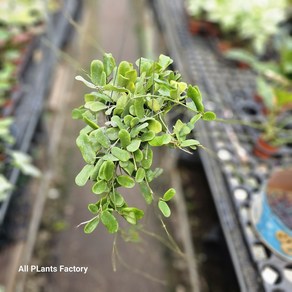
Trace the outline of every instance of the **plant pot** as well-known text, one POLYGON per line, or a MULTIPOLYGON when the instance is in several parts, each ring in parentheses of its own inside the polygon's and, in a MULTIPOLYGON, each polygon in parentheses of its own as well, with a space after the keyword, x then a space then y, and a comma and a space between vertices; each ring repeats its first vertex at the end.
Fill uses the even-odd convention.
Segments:
POLYGON ((256 231, 262 242, 270 248, 275 254, 288 261, 292 261, 292 218, 290 212, 292 205, 292 168, 287 169, 282 169, 274 172, 262 189, 261 194, 253 201, 252 208, 252 222, 256 231))
POLYGON ((217 27, 214 23, 208 21, 202 20, 198 20, 191 17, 189 17, 188 26, 190 32, 194 35, 218 36, 219 35, 219 31, 217 27))
POLYGON ((254 155, 255 155, 260 158, 264 159, 268 159, 269 158, 278 152, 279 148, 272 145, 270 143, 263 139, 264 138, 260 136, 257 140, 254 146, 253 151, 254 155))

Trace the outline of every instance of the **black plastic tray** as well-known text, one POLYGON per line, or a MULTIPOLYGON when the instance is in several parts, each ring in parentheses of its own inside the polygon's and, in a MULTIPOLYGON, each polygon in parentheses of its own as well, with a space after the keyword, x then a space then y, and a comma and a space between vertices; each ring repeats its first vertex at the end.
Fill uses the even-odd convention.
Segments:
MULTIPOLYGON (((273 168, 280 165, 292 165, 292 149, 288 147, 282 149, 278 155, 267 162, 254 157, 252 153, 252 148, 258 133, 255 129, 245 127, 239 124, 211 123, 198 124, 197 137, 211 152, 199 151, 210 186, 221 224, 234 265, 241 291, 292 291, 292 282, 285 276, 284 269, 291 270, 291 265, 279 258, 266 248, 256 235, 252 227, 250 212, 252 201, 257 196, 265 180, 273 168), (267 268, 276 273, 278 279, 272 284, 268 283, 262 275, 267 268), (238 190, 246 191, 247 197, 243 200, 237 198, 238 190)), ((242 118, 248 122, 265 118, 261 115, 260 108, 256 114, 245 109, 251 105, 255 110, 260 106, 253 101, 253 95, 255 91, 255 76, 250 70, 243 70, 233 67, 214 51, 214 40, 198 36, 194 37, 188 32, 187 19, 183 0, 158 0, 152 2, 169 53, 175 61, 175 65, 182 73, 184 78, 190 82, 198 84, 203 94, 208 109, 215 111, 219 117, 235 119, 242 118)))
MULTIPOLYGON (((37 46, 34 46, 31 52, 31 57, 27 58, 27 62, 20 79, 21 85, 21 97, 17 98, 18 102, 13 114, 14 118, 14 122, 12 126, 12 132, 16 140, 15 148, 24 152, 28 152, 39 121, 44 108, 44 101, 50 87, 55 65, 57 61, 58 57, 56 50, 60 49, 64 43, 68 40, 68 32, 71 26, 67 17, 63 15, 69 15, 73 16, 77 15, 77 11, 81 8, 81 0, 65 0, 62 9, 63 10, 49 16, 46 31, 40 38, 37 46), (38 56, 32 56, 36 51, 38 56)), ((13 193, 12 191, 0 205, 0 227, 4 220, 13 193)), ((9 180, 11 184, 15 185, 19 176, 19 169, 12 169, 9 175, 9 180)))

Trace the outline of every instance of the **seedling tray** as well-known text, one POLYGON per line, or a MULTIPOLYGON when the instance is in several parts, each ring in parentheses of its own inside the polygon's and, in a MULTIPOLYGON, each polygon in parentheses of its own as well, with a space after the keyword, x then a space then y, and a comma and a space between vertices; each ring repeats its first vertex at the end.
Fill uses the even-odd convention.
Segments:
MULTIPOLYGON (((273 168, 280 166, 287 166, 292 164, 292 147, 284 147, 278 155, 266 161, 255 157, 252 153, 253 146, 258 134, 257 130, 239 124, 211 122, 207 124, 200 124, 196 136, 209 151, 200 151, 201 159, 209 182, 213 197, 238 279, 241 291, 291 291, 292 287, 291 271, 291 265, 275 255, 260 241, 253 228, 251 220, 251 206, 254 199, 258 196, 264 182, 273 168)), ((255 89, 255 75, 249 70, 242 70, 232 66, 214 51, 214 44, 215 40, 200 36, 193 37, 188 31, 183 0, 159 0, 151 2, 157 14, 160 27, 169 53, 175 61, 175 65, 189 82, 198 84, 205 100, 207 109, 216 111, 218 117, 226 119, 242 119, 248 122, 256 122, 266 119, 261 113, 261 106, 253 100, 255 89)))
MULTIPOLYGON (((33 50, 30 51, 31 55, 27 60, 25 67, 21 73, 20 83, 21 83, 21 96, 13 97, 18 99, 16 108, 13 110, 14 122, 12 129, 16 141, 15 148, 24 152, 28 152, 30 148, 35 131, 36 132, 37 126, 44 108, 44 102, 48 92, 53 74, 55 65, 58 58, 57 50, 66 42, 71 25, 68 18, 63 15, 77 15, 76 12, 80 7, 80 0, 65 0, 62 9, 59 13, 53 14, 49 17, 45 33, 40 38, 36 45, 33 46, 33 50)), ((0 226, 2 226, 13 193, 12 191, 0 205, 0 226)), ((19 176, 19 169, 12 169, 9 174, 9 181, 15 186, 19 176)))

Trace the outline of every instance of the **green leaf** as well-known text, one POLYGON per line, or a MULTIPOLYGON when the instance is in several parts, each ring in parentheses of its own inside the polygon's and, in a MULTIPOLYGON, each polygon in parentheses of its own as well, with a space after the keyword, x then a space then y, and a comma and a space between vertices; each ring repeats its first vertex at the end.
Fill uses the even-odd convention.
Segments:
POLYGON ((76 142, 76 143, 80 150, 84 160, 89 164, 93 164, 94 163, 96 158, 96 154, 93 148, 89 138, 87 134, 81 134, 77 137, 76 142))
POLYGON ((82 116, 83 119, 85 123, 91 127, 93 129, 98 129, 99 127, 96 123, 89 118, 85 112, 82 116))
POLYGON ((115 60, 112 55, 113 54, 107 53, 106 52, 103 56, 103 61, 104 69, 106 73, 107 78, 112 72, 116 65, 115 60))
POLYGON ((163 169, 161 168, 155 168, 155 169, 153 172, 151 169, 147 170, 146 175, 148 182, 150 182, 154 179, 161 175, 163 173, 163 169))
POLYGON ((108 211, 103 211, 101 214, 101 220, 104 225, 110 233, 115 233, 117 232, 119 227, 118 222, 114 216, 108 211))
POLYGON ((185 140, 181 142, 181 146, 183 147, 196 146, 200 145, 200 142, 198 140, 192 139, 187 139, 189 140, 185 140))
POLYGON ((164 134, 160 136, 157 136, 150 141, 149 142, 150 145, 153 146, 160 146, 165 145, 170 143, 171 139, 171 135, 169 134, 164 134))
POLYGON ((131 161, 123 162, 120 161, 119 164, 127 173, 131 176, 134 170, 135 170, 135 166, 131 161))
POLYGON ((84 232, 87 234, 91 233, 95 230, 99 223, 99 217, 97 217, 92 219, 85 225, 84 230, 84 232))
POLYGON ((117 177, 117 180, 120 185, 126 188, 133 188, 135 186, 135 182, 133 178, 129 176, 125 175, 121 175, 117 177))
POLYGON ((140 146, 141 142, 141 140, 136 139, 134 140, 126 147, 129 152, 134 152, 138 150, 140 146))
POLYGON ((117 140, 119 137, 119 129, 117 128, 109 128, 105 131, 107 132, 105 133, 108 138, 113 141, 117 140))
POLYGON ((101 194, 107 191, 108 191, 108 187, 107 182, 103 180, 100 180, 98 181, 94 184, 92 188, 92 192, 96 194, 101 194))
POLYGON ((176 192, 177 191, 173 188, 171 188, 165 192, 163 196, 163 200, 166 201, 167 201, 171 200, 174 196, 176 192))
POLYGON ((203 120, 208 121, 212 121, 216 119, 216 114, 214 112, 208 111, 206 112, 204 112, 202 118, 203 120))
POLYGON ((99 60, 94 60, 91 62, 90 73, 91 80, 95 85, 100 86, 102 86, 106 84, 106 74, 104 71, 104 67, 103 62, 102 62, 99 60))
POLYGON ((115 115, 111 118, 111 121, 115 123, 117 125, 119 129, 125 129, 126 127, 119 116, 115 115))
POLYGON ((104 161, 99 170, 99 178, 100 178, 106 181, 110 181, 112 179, 115 172, 115 163, 109 160, 108 161, 104 161))
POLYGON ((134 105, 135 113, 138 118, 143 118, 145 114, 144 105, 144 98, 139 98, 134 101, 134 105))
POLYGON ((149 130, 152 131, 157 134, 158 132, 159 134, 162 130, 162 126, 160 122, 156 120, 151 120, 147 123, 149 124, 148 127, 149 130))
POLYGON ((124 208, 123 208, 121 213, 124 218, 131 224, 136 225, 138 220, 142 219, 144 215, 144 212, 141 210, 137 208, 131 207, 126 207, 124 208))
POLYGON ((139 168, 136 173, 135 178, 136 182, 140 183, 144 180, 145 176, 145 170, 143 168, 139 168))
POLYGON ((153 193, 152 191, 146 182, 142 181, 143 182, 139 183, 140 189, 145 200, 147 204, 151 204, 153 200, 153 193))
POLYGON ((94 89, 96 89, 96 86, 92 83, 86 80, 81 76, 76 76, 75 79, 82 82, 88 87, 94 89))
POLYGON ((143 153, 139 148, 138 150, 134 152, 134 157, 136 162, 141 162, 143 159, 143 153))
POLYGON ((103 129, 100 128, 95 130, 90 133, 90 137, 94 137, 95 140, 105 148, 109 148, 111 144, 110 143, 109 139, 108 138, 105 134, 103 129))
POLYGON ((145 169, 149 169, 151 167, 153 159, 153 152, 150 147, 149 149, 148 147, 148 151, 147 149, 143 154, 143 160, 141 162, 142 167, 145 169))
POLYGON ((76 177, 75 179, 75 183, 79 186, 84 186, 88 180, 92 173, 94 169, 94 165, 87 165, 89 164, 85 165, 76 177))
POLYGON ((107 108, 107 106, 101 102, 97 101, 88 101, 90 102, 86 102, 84 106, 87 109, 91 110, 93 112, 98 112, 103 110, 107 108))
POLYGON ((142 142, 151 141, 155 136, 155 132, 154 132, 150 130, 142 134, 141 139, 142 142))
POLYGON ((132 129, 130 133, 131 137, 136 137, 139 133, 140 131, 148 127, 148 123, 142 123, 144 124, 138 125, 132 129))
POLYGON ((113 204, 117 207, 122 207, 124 205, 125 201, 121 194, 117 192, 112 193, 110 194, 110 198, 113 204))
POLYGON ((171 64, 173 63, 173 60, 169 57, 165 55, 161 54, 159 57, 159 59, 158 63, 162 68, 163 71, 171 64))
POLYGON ((90 177, 91 179, 91 180, 95 181, 97 177, 99 170, 104 160, 103 159, 99 159, 94 166, 94 168, 92 172, 90 177))
POLYGON ((171 215, 171 211, 167 203, 163 201, 160 200, 158 203, 158 206, 160 210, 165 217, 169 217, 171 215))
POLYGON ((88 207, 88 209, 91 213, 96 214, 99 212, 99 209, 97 205, 95 204, 89 204, 88 207))
POLYGON ((203 112, 204 110, 204 106, 202 102, 202 97, 198 87, 196 86, 192 86, 190 84, 187 90, 187 96, 192 99, 196 107, 199 112, 203 112))
POLYGON ((72 119, 80 119, 84 118, 82 116, 85 110, 82 108, 76 108, 72 110, 72 119))
POLYGON ((125 148, 131 143, 131 139, 130 134, 126 129, 121 129, 119 132, 118 137, 120 138, 121 144, 122 147, 125 148))
POLYGON ((111 149, 111 153, 121 161, 125 162, 129 160, 131 156, 130 156, 129 152, 128 152, 125 150, 119 148, 115 146, 111 149))

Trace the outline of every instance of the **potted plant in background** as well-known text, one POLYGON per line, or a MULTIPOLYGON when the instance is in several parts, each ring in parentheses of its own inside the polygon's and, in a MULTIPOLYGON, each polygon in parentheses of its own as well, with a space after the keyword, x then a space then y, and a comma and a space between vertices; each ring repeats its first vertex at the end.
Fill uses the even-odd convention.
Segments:
POLYGON ((141 58, 136 62, 136 66, 124 60, 118 66, 111 54, 104 54, 103 60, 92 60, 89 77, 89 81, 80 76, 75 77, 92 90, 92 91, 84 96, 84 104, 73 111, 73 118, 82 120, 85 124, 76 141, 86 164, 76 177, 76 184, 83 187, 89 179, 93 184, 92 191, 96 197, 95 201, 87 206, 94 218, 85 222, 84 232, 91 233, 101 221, 111 234, 119 231, 118 217, 122 217, 129 223, 135 225, 144 216, 144 211, 133 206, 129 206, 118 188, 132 188, 138 184, 147 204, 151 204, 154 200, 165 217, 169 217, 171 212, 167 202, 174 196, 175 190, 171 188, 165 192, 163 196, 156 195, 149 184, 162 173, 162 168, 151 169, 153 158, 153 147, 166 146, 182 149, 195 149, 201 146, 198 140, 187 138, 198 120, 214 120, 217 116, 212 112, 205 111, 200 92, 198 88, 181 81, 181 75, 168 68, 172 61, 169 57, 161 54, 157 61, 141 58), (178 119, 171 128, 167 120, 167 114, 176 106, 195 113, 189 122, 185 123, 178 119))
POLYGON ((231 59, 243 62, 249 65, 257 74, 256 82, 257 86, 257 90, 254 96, 256 101, 262 105, 263 113, 265 115, 266 121, 262 126, 263 134, 257 142, 256 144, 255 153, 262 156, 268 156, 278 151, 278 147, 292 142, 292 138, 291 125, 292 121, 290 112, 292 108, 292 53, 291 55, 292 40, 290 37, 282 38, 277 47, 279 53, 277 59, 265 61, 260 60, 254 55, 246 51, 237 49, 232 50, 225 54, 226 56, 231 59), (267 154, 261 153, 263 151, 267 154))
POLYGON ((228 48, 235 46, 245 47, 258 54, 264 54, 266 49, 267 44, 274 35, 278 32, 279 26, 287 17, 287 11, 289 4, 287 0, 273 1, 274 0, 262 1, 257 0, 247 1, 227 0, 200 1, 192 0, 187 0, 186 5, 187 13, 193 17, 199 19, 202 17, 212 23, 216 23, 220 30, 220 40, 218 44, 220 50, 223 46, 226 51, 226 44, 228 41, 228 48))

